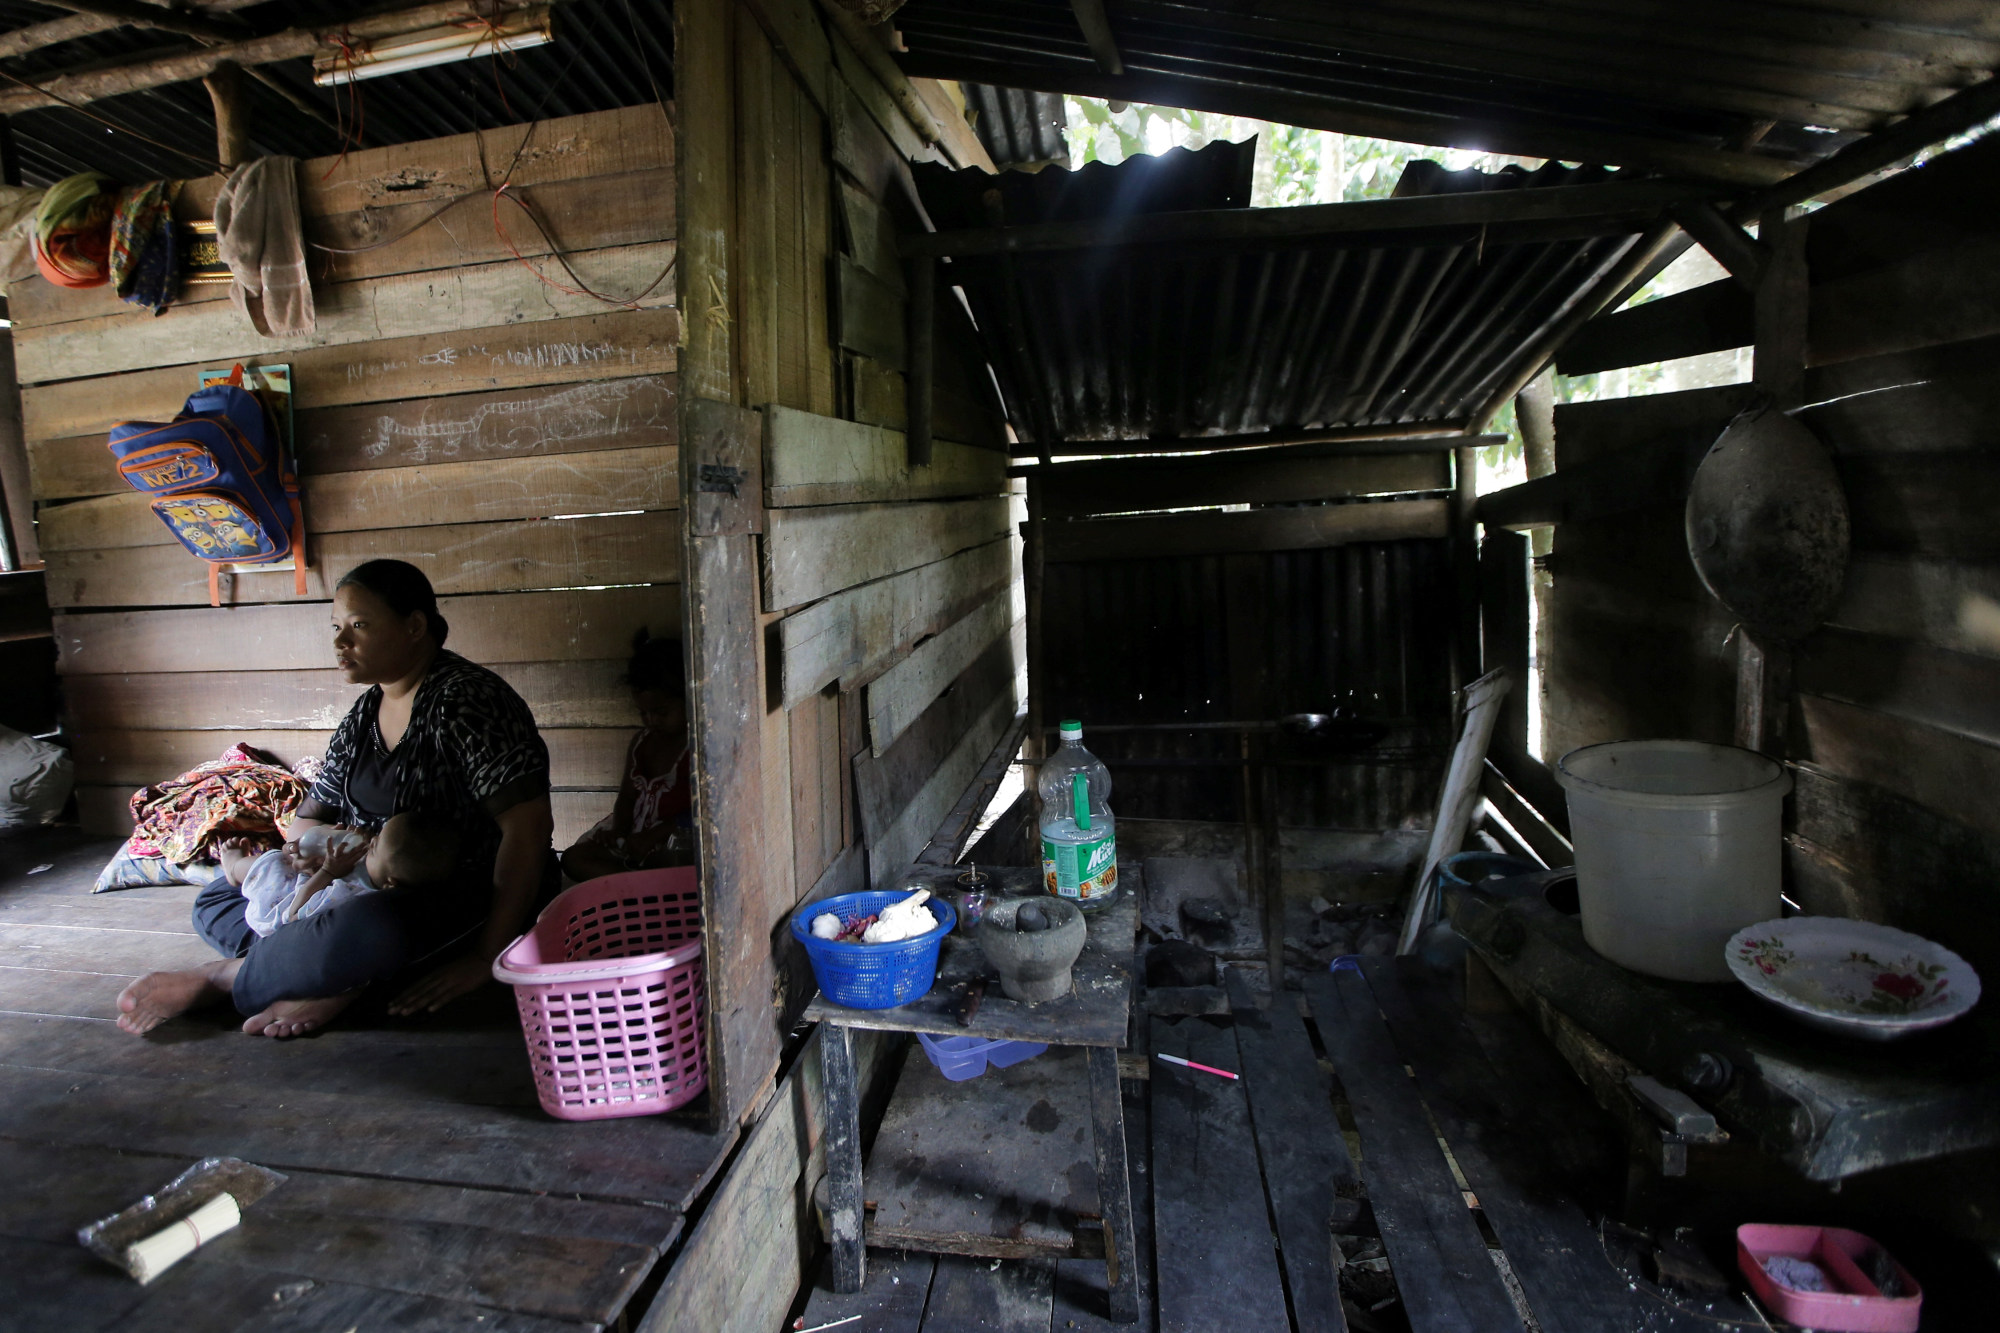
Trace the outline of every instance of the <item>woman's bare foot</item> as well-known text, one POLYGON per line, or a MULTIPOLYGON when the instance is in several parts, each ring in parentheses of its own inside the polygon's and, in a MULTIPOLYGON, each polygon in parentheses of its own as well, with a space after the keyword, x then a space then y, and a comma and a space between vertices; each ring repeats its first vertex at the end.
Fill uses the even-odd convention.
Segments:
POLYGON ((351 992, 330 998, 279 1001, 244 1022, 242 1029, 245 1033, 285 1039, 306 1035, 329 1023, 352 1002, 358 992, 351 992))
POLYGON ((228 996, 241 960, 236 959, 221 959, 193 969, 150 973, 134 981, 123 990, 118 999, 118 1026, 135 1035, 143 1035, 171 1018, 194 1009, 216 1003, 228 996))

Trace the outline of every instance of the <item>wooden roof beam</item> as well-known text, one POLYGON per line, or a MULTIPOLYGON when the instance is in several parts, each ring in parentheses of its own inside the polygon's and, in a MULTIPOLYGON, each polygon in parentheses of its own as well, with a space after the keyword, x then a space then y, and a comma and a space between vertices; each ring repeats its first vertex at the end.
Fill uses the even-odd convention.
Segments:
POLYGON ((1015 88, 1186 108, 1304 127, 1444 147, 1471 148, 1495 153, 1641 168, 1684 179, 1740 188, 1768 188, 1798 170, 1798 163, 1767 155, 1567 125, 1445 117, 1243 87, 1238 84, 1134 71, 1115 77, 1076 63, 1060 65, 971 60, 913 52, 902 59, 909 73, 1015 88))
POLYGON ((45 2, 80 15, 106 20, 112 25, 138 27, 212 41, 233 41, 243 39, 249 31, 243 26, 218 23, 192 12, 172 9, 135 0, 45 0, 45 2))
POLYGON ((1121 75, 1125 73, 1125 66, 1116 44, 1102 0, 1071 0, 1071 6, 1084 39, 1100 69, 1108 75, 1121 75))
MULTIPOLYGON (((0 93, 0 115, 68 104, 84 103, 127 93, 203 79, 228 62, 248 69, 285 60, 309 57, 319 53, 333 34, 363 40, 395 36, 464 19, 472 7, 464 0, 456 0, 366 16, 315 28, 300 27, 239 41, 227 41, 202 49, 69 74, 59 74, 36 80, 37 85, 0 93)), ((527 6, 523 4, 494 4, 487 16, 496 17, 527 6)))
POLYGON ((1708 201, 1694 201, 1669 210, 1672 216, 1731 276, 1753 291, 1757 288, 1770 254, 1769 247, 1751 236, 1708 201))
POLYGON ((0 61, 80 38, 111 30, 121 25, 118 21, 89 15, 79 14, 32 25, 0 34, 0 61))
POLYGON ((1653 222, 1666 209, 1704 196, 1698 190, 1668 181, 1613 181, 1590 185, 1447 194, 1274 208, 1196 210, 905 235, 898 242, 903 255, 963 258, 1155 244, 1223 243, 1252 244, 1375 236, 1391 239, 1398 233, 1485 229, 1488 244, 1636 232, 1653 222))
POLYGON ((1911 113, 1894 124, 1858 140, 1729 210, 1731 217, 1740 222, 1820 197, 1888 168, 1923 149, 1983 124, 2000 114, 2000 77, 1991 77, 1911 113))
MULTIPOLYGON (((1296 446, 1322 446, 1330 457, 1444 451, 1466 446, 1505 442, 1505 436, 1467 438, 1468 421, 1452 419, 1421 422, 1276 430, 1235 435, 1105 440, 1061 441, 1055 457, 1061 461, 1009 466, 1008 476, 1046 475, 1046 469, 1067 469, 1108 460, 1150 456, 1257 453, 1296 446)), ((1013 446, 1013 458, 1032 457, 1036 449, 1031 441, 1013 446)))

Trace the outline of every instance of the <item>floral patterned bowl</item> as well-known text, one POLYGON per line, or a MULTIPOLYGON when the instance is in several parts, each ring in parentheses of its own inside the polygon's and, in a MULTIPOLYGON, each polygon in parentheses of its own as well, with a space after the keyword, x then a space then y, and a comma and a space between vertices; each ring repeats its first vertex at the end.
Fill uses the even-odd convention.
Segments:
POLYGON ((1835 917, 1804 916, 1758 923, 1734 933, 1725 949, 1730 971, 1758 996, 1813 1026, 1845 1035, 1882 1042, 1946 1024, 1967 1012, 1979 1001, 1980 983, 1975 971, 1955 953, 1922 937, 1881 925, 1835 917))

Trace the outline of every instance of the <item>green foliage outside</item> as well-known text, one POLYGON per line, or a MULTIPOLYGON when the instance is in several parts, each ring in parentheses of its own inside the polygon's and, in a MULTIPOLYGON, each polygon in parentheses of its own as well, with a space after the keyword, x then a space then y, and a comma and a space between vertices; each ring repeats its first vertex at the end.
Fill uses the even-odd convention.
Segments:
POLYGON ((1073 166, 1091 162, 1117 163, 1132 155, 1163 153, 1177 146, 1196 150, 1218 141, 1240 142, 1253 136, 1259 141, 1251 205, 1261 207, 1388 198, 1409 161, 1432 157, 1454 170, 1475 166, 1491 172, 1510 162, 1537 167, 1539 161, 1457 149, 1446 149, 1329 132, 1179 108, 1131 104, 1115 112, 1104 101, 1067 96, 1067 139, 1073 166))

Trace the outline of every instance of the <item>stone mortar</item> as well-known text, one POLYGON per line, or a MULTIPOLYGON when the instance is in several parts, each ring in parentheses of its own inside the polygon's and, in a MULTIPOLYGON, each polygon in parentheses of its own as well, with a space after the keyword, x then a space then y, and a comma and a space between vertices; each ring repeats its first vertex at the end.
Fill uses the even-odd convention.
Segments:
POLYGON ((1087 930, 1081 909, 1067 900, 1050 896, 1010 899, 989 905, 974 935, 986 957, 999 973, 1005 996, 1018 1002, 1035 1003, 1061 998, 1072 990, 1072 967, 1086 940, 1087 930), (1027 901, 1040 904, 1051 919, 1051 928, 1036 933, 1015 930, 1015 913, 1027 901))

